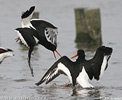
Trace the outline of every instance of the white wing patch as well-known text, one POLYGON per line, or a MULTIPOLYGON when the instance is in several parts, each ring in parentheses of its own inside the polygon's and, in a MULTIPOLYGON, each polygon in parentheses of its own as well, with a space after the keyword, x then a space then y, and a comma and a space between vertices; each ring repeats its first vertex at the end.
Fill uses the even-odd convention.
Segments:
POLYGON ((27 17, 22 19, 21 24, 22 28, 28 27, 28 29, 31 25, 30 21, 34 12, 31 13, 33 14, 31 14, 27 17))
POLYGON ((101 68, 100 75, 100 79, 104 73, 106 67, 108 56, 104 56, 104 57, 101 68))
POLYGON ((44 80, 47 81, 51 79, 51 78, 57 74, 60 70, 64 72, 68 77, 71 83, 72 81, 72 80, 70 72, 67 67, 64 67, 66 66, 61 63, 59 63, 57 68, 56 68, 52 70, 44 77, 43 82, 44 80))
POLYGON ((39 41, 35 36, 33 36, 36 42, 37 45, 39 41))
POLYGON ((29 21, 26 17, 25 19, 22 19, 21 26, 22 28, 26 28, 24 27, 30 28, 31 25, 30 20, 29 21))
POLYGON ((57 69, 63 71, 68 77, 71 83, 72 83, 72 79, 71 74, 69 70, 64 64, 60 63, 59 62, 58 67, 57 69))
POLYGON ((56 46, 57 46, 57 33, 58 33, 57 29, 50 28, 46 28, 44 32, 47 40, 49 42, 56 46))
POLYGON ((27 43, 24 39, 20 32, 16 30, 20 39, 21 39, 22 43, 29 48, 28 44, 27 43))
POLYGON ((82 71, 81 73, 80 71, 80 73, 76 80, 78 84, 79 84, 84 88, 93 88, 94 86, 90 84, 88 80, 89 80, 89 78, 83 66, 82 71))
POLYGON ((32 25, 29 19, 28 18, 24 18, 24 20, 23 18, 21 24, 22 28, 32 28, 36 30, 36 28, 32 26, 32 25))

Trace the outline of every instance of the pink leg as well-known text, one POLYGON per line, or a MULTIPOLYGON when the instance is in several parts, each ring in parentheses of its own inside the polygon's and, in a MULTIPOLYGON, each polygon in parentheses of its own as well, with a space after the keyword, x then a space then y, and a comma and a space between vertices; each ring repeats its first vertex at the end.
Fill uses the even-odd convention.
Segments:
POLYGON ((15 39, 17 43, 19 41, 17 40, 21 40, 20 39, 19 37, 15 39))
POLYGON ((62 86, 65 87, 66 87, 70 81, 67 82, 67 83, 62 86))

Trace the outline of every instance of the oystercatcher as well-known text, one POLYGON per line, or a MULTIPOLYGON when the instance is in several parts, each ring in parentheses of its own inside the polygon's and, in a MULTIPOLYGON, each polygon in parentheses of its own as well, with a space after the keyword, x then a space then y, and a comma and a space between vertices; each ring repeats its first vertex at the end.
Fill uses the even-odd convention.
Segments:
POLYGON ((35 7, 36 6, 32 6, 31 8, 24 13, 23 14, 21 17, 22 19, 22 24, 21 22, 22 28, 18 28, 16 29, 18 33, 19 37, 19 38, 16 39, 17 42, 20 38, 26 46, 29 47, 28 60, 29 66, 31 70, 31 73, 33 73, 33 70, 31 66, 30 67, 30 62, 31 54, 33 50, 34 47, 37 43, 42 45, 49 50, 53 51, 53 53, 56 60, 55 52, 60 56, 61 56, 56 49, 57 49, 57 36, 58 30, 57 32, 57 27, 56 27, 50 23, 46 21, 42 20, 34 19, 31 20, 31 18, 33 14, 35 7), (31 41, 32 40, 34 41, 31 41))
MULTIPOLYGON (((57 52, 56 48, 57 50, 57 38, 58 28, 53 25, 50 23, 46 21, 38 19, 33 19, 31 20, 33 14, 35 9, 35 6, 32 6, 30 9, 23 13, 21 17, 22 21, 21 24, 22 28, 30 28, 36 30, 35 33, 37 30, 38 36, 39 40, 40 39, 38 43, 42 45, 48 49, 52 51, 52 50, 55 51, 54 53, 53 51, 53 53, 56 60, 55 52, 59 55, 60 57, 61 55, 57 52)), ((17 41, 21 38, 17 38, 16 41, 17 41)))
POLYGON ((12 54, 13 50, 6 48, 0 47, 0 65, 4 59, 11 56, 14 56, 13 52, 12 54))
POLYGON ((99 80, 101 76, 102 76, 104 71, 106 70, 108 65, 108 61, 110 57, 112 52, 112 48, 103 46, 99 47, 96 51, 96 53, 92 59, 88 60, 85 59, 85 54, 83 50, 78 50, 77 54, 76 55, 71 58, 73 58, 77 56, 78 56, 77 60, 74 62, 73 62, 68 58, 65 56, 62 57, 52 65, 50 69, 49 69, 38 83, 36 83, 37 86, 43 83, 43 82, 47 82, 45 83, 47 84, 53 80, 54 79, 61 74, 63 74, 67 76, 68 76, 68 77, 70 81, 73 85, 74 87, 77 83, 79 84, 84 88, 93 88, 94 86, 89 83, 89 78, 91 81, 94 77, 97 80, 99 80))

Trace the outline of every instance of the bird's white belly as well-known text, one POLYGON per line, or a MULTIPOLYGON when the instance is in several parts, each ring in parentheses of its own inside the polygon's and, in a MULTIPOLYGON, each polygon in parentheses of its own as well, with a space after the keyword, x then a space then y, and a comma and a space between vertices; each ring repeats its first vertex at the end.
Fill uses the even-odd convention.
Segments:
POLYGON ((94 86, 89 83, 89 78, 87 72, 86 72, 84 67, 83 66, 82 70, 76 80, 78 84, 79 83, 83 88, 93 88, 94 86))

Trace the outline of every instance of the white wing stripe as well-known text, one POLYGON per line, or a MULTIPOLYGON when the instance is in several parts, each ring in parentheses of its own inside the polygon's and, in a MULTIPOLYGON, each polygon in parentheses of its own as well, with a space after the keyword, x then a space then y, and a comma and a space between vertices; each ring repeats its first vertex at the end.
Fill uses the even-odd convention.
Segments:
POLYGON ((49 80, 59 72, 60 70, 64 72, 68 77, 71 83, 72 83, 72 79, 69 69, 67 67, 66 68, 64 64, 60 63, 59 63, 57 67, 58 68, 56 68, 49 72, 50 73, 46 75, 43 80, 49 81, 47 80, 49 80), (53 72, 53 73, 52 74, 52 72, 53 72))
POLYGON ((104 56, 104 57, 101 68, 100 74, 100 78, 101 78, 104 72, 106 67, 107 61, 108 56, 104 56))
POLYGON ((40 41, 34 36, 33 36, 37 45, 38 42, 40 41))
POLYGON ((16 30, 20 39, 21 39, 22 43, 28 47, 29 48, 28 44, 27 43, 24 39, 20 32, 16 30))
POLYGON ((62 70, 68 77, 71 83, 72 83, 72 79, 71 74, 69 70, 64 64, 60 63, 58 64, 58 68, 56 69, 61 70, 62 70))
POLYGON ((47 41, 55 45, 56 45, 56 41, 57 43, 56 38, 58 31, 57 33, 57 29, 47 28, 46 28, 44 32, 46 37, 47 41))

